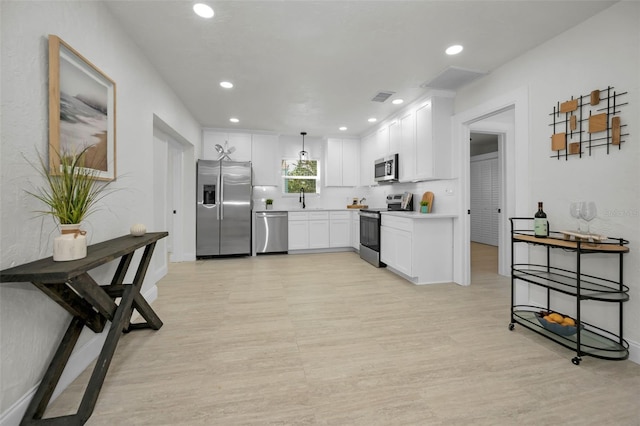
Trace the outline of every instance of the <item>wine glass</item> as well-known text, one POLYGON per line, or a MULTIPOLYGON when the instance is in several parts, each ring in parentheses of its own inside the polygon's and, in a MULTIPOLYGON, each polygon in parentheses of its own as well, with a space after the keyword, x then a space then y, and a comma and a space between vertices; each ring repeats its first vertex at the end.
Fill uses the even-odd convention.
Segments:
POLYGON ((592 201, 587 202, 582 202, 580 208, 580 215, 587 223, 587 233, 591 234, 590 233, 590 221, 596 217, 597 213, 596 204, 592 201))
POLYGON ((570 207, 570 214, 577 222, 577 228, 578 232, 581 232, 580 222, 581 214, 580 216, 581 210, 581 202, 571 202, 570 207))

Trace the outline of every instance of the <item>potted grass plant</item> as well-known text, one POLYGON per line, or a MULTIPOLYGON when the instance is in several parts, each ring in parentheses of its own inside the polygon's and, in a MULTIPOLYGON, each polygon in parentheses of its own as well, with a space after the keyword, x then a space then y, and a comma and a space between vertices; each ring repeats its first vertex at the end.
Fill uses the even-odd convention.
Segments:
POLYGON ((428 213, 428 205, 429 205, 428 201, 420 201, 420 209, 421 213, 428 213))
POLYGON ((271 210, 273 207, 273 199, 269 199, 271 198, 265 200, 266 209, 269 210, 271 210))
POLYGON ((40 165, 35 167, 44 179, 44 185, 35 190, 26 192, 45 204, 45 209, 38 211, 40 214, 52 216, 60 226, 61 235, 55 238, 53 250, 53 261, 65 261, 74 260, 86 257, 86 231, 80 230, 81 222, 88 216, 96 210, 97 204, 108 193, 107 189, 110 182, 102 182, 97 179, 99 170, 83 167, 86 153, 92 147, 87 147, 77 154, 55 152, 58 158, 60 167, 56 170, 50 170, 45 160, 39 155, 40 165))

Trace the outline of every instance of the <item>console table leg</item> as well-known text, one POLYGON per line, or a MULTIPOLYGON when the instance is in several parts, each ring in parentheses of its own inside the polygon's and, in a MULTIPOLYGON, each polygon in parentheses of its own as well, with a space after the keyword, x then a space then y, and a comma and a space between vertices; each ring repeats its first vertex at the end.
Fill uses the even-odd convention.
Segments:
MULTIPOLYGON (((148 245, 145 248, 135 275, 132 285, 136 288, 135 295, 141 297, 137 300, 144 298, 139 294, 152 256, 155 248, 156 242, 148 245)), ((141 309, 140 314, 148 321, 149 312, 153 312, 150 306, 144 301, 144 305, 138 304, 138 307, 141 309), (142 312, 143 309, 146 312, 142 312)), ((130 328, 130 321, 133 311, 134 306, 133 305, 128 309, 130 309, 123 326, 122 331, 124 332, 128 332, 130 328)), ((161 322, 155 329, 161 328, 161 322)))
POLYGON ((57 384, 64 370, 69 358, 85 324, 81 318, 77 317, 73 317, 63 338, 59 345, 49 366, 23 417, 22 424, 29 424, 31 419, 41 419, 45 411, 57 384))
POLYGON ((125 285, 122 298, 110 327, 106 340, 98 358, 79 408, 78 415, 84 423, 91 415, 95 407, 96 402, 118 343, 121 336, 124 325, 128 320, 127 314, 131 313, 131 308, 136 290, 130 285, 125 285))

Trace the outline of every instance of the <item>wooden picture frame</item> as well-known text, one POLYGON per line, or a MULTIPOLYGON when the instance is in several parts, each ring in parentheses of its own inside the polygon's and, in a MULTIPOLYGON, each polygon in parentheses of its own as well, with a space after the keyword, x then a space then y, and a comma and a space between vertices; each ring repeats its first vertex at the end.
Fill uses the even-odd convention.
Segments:
POLYGON ((60 156, 74 155, 89 147, 85 154, 83 167, 92 171, 98 180, 111 181, 116 179, 116 86, 114 81, 69 45, 55 35, 49 35, 49 167, 50 174, 56 174, 60 167, 60 156))

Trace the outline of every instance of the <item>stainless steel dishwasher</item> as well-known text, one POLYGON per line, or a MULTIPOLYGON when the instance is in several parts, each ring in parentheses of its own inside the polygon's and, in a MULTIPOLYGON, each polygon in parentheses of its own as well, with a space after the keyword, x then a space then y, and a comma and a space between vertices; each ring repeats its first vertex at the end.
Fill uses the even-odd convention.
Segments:
POLYGON ((264 211, 255 213, 256 221, 256 254, 269 253, 287 253, 288 249, 288 213, 285 211, 264 211))

